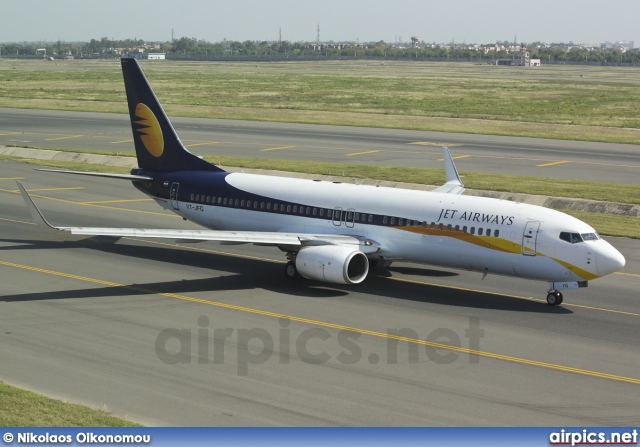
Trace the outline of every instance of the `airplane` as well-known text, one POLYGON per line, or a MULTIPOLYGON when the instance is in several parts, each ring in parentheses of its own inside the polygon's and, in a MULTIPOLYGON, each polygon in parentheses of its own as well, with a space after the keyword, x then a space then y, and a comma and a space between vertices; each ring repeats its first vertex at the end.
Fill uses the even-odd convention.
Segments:
POLYGON ((66 227, 50 225, 19 181, 18 186, 33 219, 50 231, 82 236, 162 238, 186 242, 215 241, 225 244, 251 244, 276 247, 286 254, 285 276, 338 284, 358 284, 365 280, 372 266, 387 266, 396 260, 481 272, 484 276, 492 274, 546 281, 549 285, 545 301, 555 307, 563 302, 563 291, 586 287, 589 281, 615 272, 625 265, 625 258, 589 225, 569 215, 543 207, 504 200, 463 195, 464 187, 448 149, 443 147, 446 182, 432 191, 418 191, 327 181, 299 179, 228 172, 189 152, 181 142, 136 60, 124 57, 121 62, 138 165, 129 175, 94 173, 48 169, 41 170, 130 180, 135 187, 163 207, 205 228, 201 230, 122 228, 66 227))

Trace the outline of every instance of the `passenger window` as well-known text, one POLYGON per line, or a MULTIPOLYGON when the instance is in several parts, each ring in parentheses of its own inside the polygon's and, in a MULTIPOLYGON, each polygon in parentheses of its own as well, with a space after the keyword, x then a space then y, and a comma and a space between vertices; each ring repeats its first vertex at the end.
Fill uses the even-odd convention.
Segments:
POLYGON ((198 195, 200 194, 196 195, 195 201, 198 202, 200 201, 200 195, 198 195))
POLYGON ((474 235, 475 233, 475 227, 471 227, 470 230, 470 234, 474 235))
POLYGON ((463 226, 462 232, 463 231, 465 233, 467 233, 467 226, 463 226))
POLYGON ((306 207, 306 215, 309 215, 311 210, 310 211, 310 207, 306 207))
POLYGON ((450 224, 447 225, 447 230, 450 231, 452 231, 452 225, 450 224))
POLYGON ((482 236, 483 234, 483 230, 484 229, 480 228, 478 230, 478 235, 482 236))
POLYGON ((224 198, 223 203, 225 205, 227 205, 228 201, 228 198, 224 198))
POLYGON ((495 238, 499 237, 499 231, 497 228, 494 233, 494 237, 497 237, 495 238))
POLYGON ((239 199, 235 199, 235 207, 238 207, 239 205, 239 199))
POLYGON ((191 201, 194 201, 195 199, 195 195, 193 194, 191 194, 191 201))
POLYGON ((407 226, 411 226, 413 225, 412 220, 408 219, 406 224, 407 226))
POLYGON ((460 229, 459 225, 456 225, 455 227, 455 231, 458 232, 460 231, 460 229))
POLYGON ((298 207, 296 206, 294 206, 293 209, 293 213, 297 213, 297 211, 298 207))
POLYGON ((422 226, 425 230, 427 225, 426 221, 424 221, 422 222, 422 226))
POLYGON ((403 226, 404 224, 404 219, 400 218, 398 220, 398 224, 399 226, 403 226))
POLYGON ((368 218, 368 222, 371 223, 373 219, 373 215, 369 215, 368 218))
POLYGON ((241 207, 245 207, 245 200, 243 200, 245 199, 241 200, 241 207))
POLYGON ((388 220, 388 217, 386 216, 384 216, 383 220, 383 224, 387 224, 388 220))
POLYGON ((206 201, 206 203, 211 203, 211 196, 207 196, 206 201))
POLYGON ((259 203, 258 201, 254 201, 253 207, 255 208, 253 209, 258 209, 259 203))
POLYGON ((263 209, 265 208, 265 202, 261 202, 260 204, 260 208, 263 209))
POLYGON ((313 213, 312 213, 315 217, 317 214, 317 208, 313 208, 313 213))
POLYGON ((271 203, 269 203, 271 202, 267 203, 267 210, 271 210, 271 203))
POLYGON ((433 222, 431 222, 431 230, 435 230, 435 223, 433 222))
POLYGON ((223 203, 222 202, 222 197, 218 197, 217 202, 219 204, 223 203))
POLYGON ((324 217, 324 211, 325 211, 324 209, 320 209, 320 217, 324 217))
POLYGON ((491 236, 491 229, 487 229, 486 235, 489 236, 491 236))
POLYGON ((212 200, 211 203, 215 204, 216 202, 216 196, 212 196, 212 200))
POLYGON ((443 225, 441 222, 439 225, 439 230, 442 231, 443 231, 443 225))

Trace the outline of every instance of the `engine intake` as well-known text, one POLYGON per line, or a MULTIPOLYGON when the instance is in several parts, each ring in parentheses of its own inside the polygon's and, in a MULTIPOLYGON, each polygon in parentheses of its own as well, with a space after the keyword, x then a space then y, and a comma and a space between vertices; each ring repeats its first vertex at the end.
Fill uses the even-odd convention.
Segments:
POLYGON ((365 254, 353 247, 337 245, 323 245, 303 248, 298 252, 295 263, 298 271, 304 278, 332 283, 343 284, 357 284, 362 282, 367 276, 369 269, 369 263, 365 254))

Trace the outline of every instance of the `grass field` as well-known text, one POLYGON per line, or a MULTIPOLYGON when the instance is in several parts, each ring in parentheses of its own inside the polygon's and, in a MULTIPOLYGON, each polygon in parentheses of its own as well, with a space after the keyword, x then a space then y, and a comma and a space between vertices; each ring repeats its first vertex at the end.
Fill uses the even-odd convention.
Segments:
MULTIPOLYGON (((573 180, 555 179, 551 182, 543 178, 462 172, 460 174, 467 188, 474 189, 548 195, 558 197, 581 198, 596 200, 640 204, 640 185, 624 185, 609 183, 599 183, 573 180)), ((437 169, 384 167, 374 166, 274 160, 233 157, 204 157, 210 162, 224 166, 230 166, 253 169, 266 169, 324 175, 328 174, 356 178, 384 180, 399 182, 436 185, 444 183, 444 173, 437 169)), ((640 227, 638 218, 576 211, 564 211, 592 225, 600 234, 614 236, 628 237, 640 239, 640 227)), ((0 160, 4 159, 31 163, 65 169, 94 172, 129 173, 129 168, 60 161, 28 160, 16 157, 0 156, 0 160)), ((120 152, 119 155, 128 155, 133 156, 133 152, 129 153, 120 152)), ((77 151, 66 149, 71 152, 77 151)))
MULTIPOLYGON (((640 70, 636 68, 547 66, 538 68, 482 66, 469 63, 452 64, 389 62, 382 65, 378 62, 221 63, 161 61, 144 63, 142 67, 169 115, 399 128, 630 143, 640 143, 640 70)), ((41 61, 18 61, 0 60, 0 107, 21 107, 126 113, 126 103, 119 62, 65 61, 54 64, 41 61)))
POLYGON ((57 426, 64 427, 135 427, 141 425, 112 416, 106 411, 92 409, 82 405, 66 403, 14 387, 0 382, 0 426, 37 427, 53 427, 57 426))

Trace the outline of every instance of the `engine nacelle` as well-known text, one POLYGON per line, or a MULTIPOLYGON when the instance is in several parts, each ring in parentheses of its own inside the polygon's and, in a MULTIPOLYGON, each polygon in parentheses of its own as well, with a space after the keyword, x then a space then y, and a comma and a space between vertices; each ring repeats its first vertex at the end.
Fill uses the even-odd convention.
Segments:
POLYGON ((357 284, 362 282, 366 278, 369 268, 369 263, 365 254, 353 247, 337 245, 322 245, 302 248, 297 254, 295 264, 300 275, 308 279, 340 284, 357 284))

